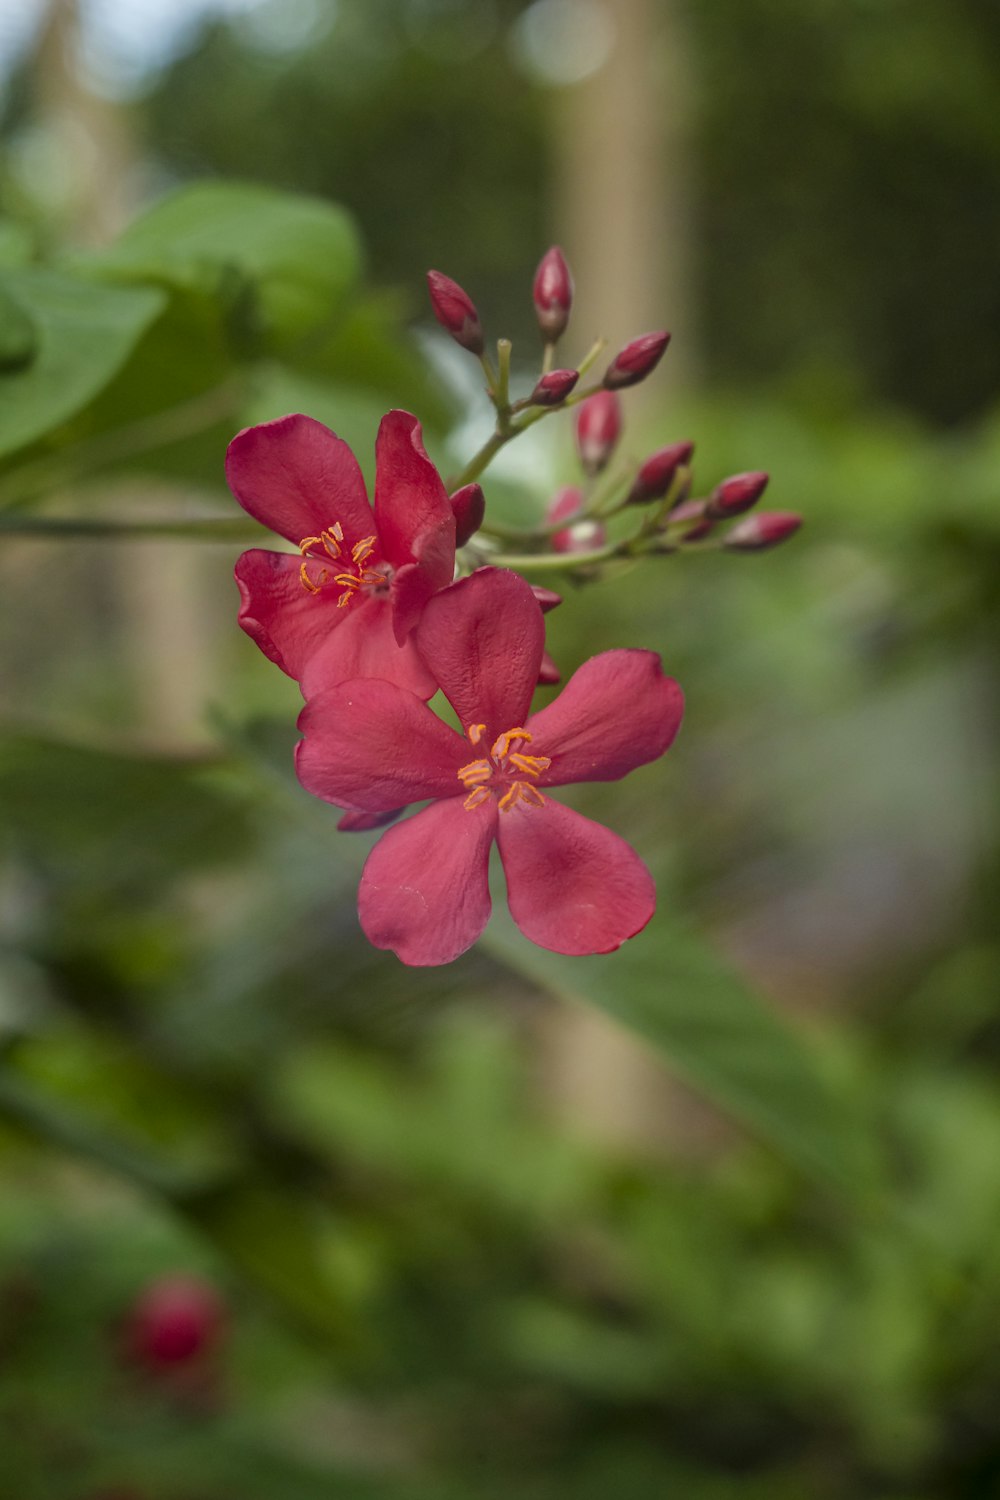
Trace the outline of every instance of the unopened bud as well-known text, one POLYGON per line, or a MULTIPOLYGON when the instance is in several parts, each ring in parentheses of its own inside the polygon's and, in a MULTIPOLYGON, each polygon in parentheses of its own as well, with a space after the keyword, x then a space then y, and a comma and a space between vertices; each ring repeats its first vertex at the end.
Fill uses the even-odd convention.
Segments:
POLYGON ((670 333, 661 331, 643 335, 631 341, 613 360, 604 375, 603 384, 607 390, 616 390, 638 383, 647 377, 658 363, 670 340, 670 333))
POLYGON ((729 519, 750 510, 761 497, 768 483, 769 475, 764 472, 749 472, 727 477, 714 490, 707 503, 707 514, 717 520, 729 519))
POLYGON ((552 685, 558 683, 561 679, 561 674, 557 665, 548 652, 544 651, 537 680, 538 685, 552 685))
POLYGON ((663 448, 650 455, 640 466, 627 499, 627 503, 640 504, 666 496, 679 466, 688 464, 694 450, 694 442, 684 441, 663 448))
POLYGON ((680 536, 686 542, 701 540, 713 530, 714 522, 707 514, 704 502, 697 500, 685 500, 671 510, 668 519, 671 528, 679 525, 683 527, 680 536))
MULTIPOLYGON (((603 545, 606 539, 606 529, 600 522, 587 518, 582 518, 572 525, 551 535, 550 544, 554 552, 565 553, 590 551, 603 545)), ((551 523, 572 519, 580 514, 583 506, 583 493, 578 487, 565 487, 557 492, 546 511, 546 519, 551 523)))
POLYGON ((575 424, 575 436, 581 464, 588 474, 597 474, 606 466, 621 435, 622 425, 621 402, 613 391, 599 391, 585 400, 579 407, 575 424))
POLYGON ((477 309, 467 294, 454 280, 435 270, 431 270, 426 273, 432 309, 437 320, 458 344, 477 356, 484 352, 484 339, 477 309))
POLYGON ((485 498, 481 487, 476 481, 462 487, 449 498, 455 516, 456 526, 456 547, 463 547, 483 524, 485 513, 485 498))
POLYGON ((573 279, 560 247, 553 246, 544 255, 536 271, 533 286, 533 298, 540 330, 546 343, 555 343, 564 331, 568 322, 573 296, 573 279))
POLYGON ((563 603, 562 596, 552 590, 540 585, 531 585, 531 590, 543 613, 547 613, 563 603))
POLYGON ((530 397, 530 403, 537 406, 550 407, 558 405, 569 395, 579 379, 579 372, 571 369, 560 369, 548 372, 539 379, 530 397))
POLYGON ((802 524, 802 517, 796 513, 786 512, 760 512, 749 516, 737 523, 723 539, 723 545, 727 550, 748 551, 763 550, 778 545, 796 532, 802 524))
POLYGON ((218 1341, 224 1317, 223 1303, 217 1292, 209 1283, 188 1275, 174 1275, 160 1278, 149 1286, 134 1304, 128 1320, 127 1349, 132 1358, 152 1369, 187 1363, 203 1357, 218 1341))

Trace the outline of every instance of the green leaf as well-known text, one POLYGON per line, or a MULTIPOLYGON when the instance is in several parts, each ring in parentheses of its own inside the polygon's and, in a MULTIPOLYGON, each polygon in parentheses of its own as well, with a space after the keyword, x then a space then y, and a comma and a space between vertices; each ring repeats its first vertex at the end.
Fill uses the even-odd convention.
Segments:
POLYGON ((593 1004, 664 1052, 673 1066, 717 1104, 809 1172, 855 1193, 870 1191, 876 1180, 875 1154, 862 1111, 847 1089, 836 1085, 816 1044, 766 1005, 743 980, 694 933, 669 924, 661 916, 641 935, 614 954, 574 959, 547 952, 523 940, 509 921, 495 919, 483 942, 508 968, 564 999, 593 1004))
POLYGON ((113 247, 87 263, 106 274, 153 281, 208 296, 224 307, 232 336, 248 351, 262 345, 279 350, 330 324, 356 280, 360 264, 359 242, 351 220, 341 208, 318 199, 283 193, 259 186, 219 182, 202 182, 183 188, 164 199, 129 227, 113 247))
POLYGON ((37 352, 27 367, 0 373, 0 458, 32 444, 76 414, 112 380, 141 337, 166 304, 163 293, 153 288, 113 288, 36 267, 7 273, 0 284, 21 317, 21 350, 25 349, 25 323, 37 340, 37 352))
POLYGON ((0 373, 21 369, 32 362, 37 352, 38 338, 34 322, 17 301, 0 284, 0 373))

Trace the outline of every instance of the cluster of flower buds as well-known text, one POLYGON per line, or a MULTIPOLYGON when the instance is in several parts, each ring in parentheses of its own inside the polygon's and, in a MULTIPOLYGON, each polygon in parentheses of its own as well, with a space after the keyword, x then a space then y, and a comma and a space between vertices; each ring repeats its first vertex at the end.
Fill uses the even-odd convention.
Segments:
MULTIPOLYGON (((561 677, 546 647, 545 617, 561 596, 527 577, 560 569, 582 582, 621 561, 717 545, 740 552, 774 546, 798 526, 796 515, 751 512, 768 482, 764 473, 731 476, 704 498, 692 498, 692 442, 676 440, 640 461, 622 460, 622 394, 652 373, 670 342, 667 332, 647 333, 628 342, 593 382, 587 376, 605 348, 600 340, 572 367, 554 368, 555 347, 570 325, 574 284, 563 253, 553 246, 539 264, 531 290, 544 352, 528 395, 511 398, 511 343, 501 338, 490 354, 477 308, 463 288, 439 271, 427 274, 432 307, 440 325, 481 363, 496 416, 495 432, 447 484, 426 454, 416 416, 389 411, 377 432, 373 506, 353 452, 329 428, 301 413, 246 429, 229 444, 228 484, 245 511, 283 536, 293 551, 248 550, 238 559, 239 623, 270 660, 298 682, 304 700, 295 768, 304 788, 341 810, 338 830, 382 833, 365 863, 359 894, 359 921, 372 943, 417 966, 450 962, 477 940, 491 911, 487 869, 491 844, 498 844, 513 919, 528 939, 564 955, 609 952, 640 931, 653 914, 656 896, 648 870, 624 841, 551 797, 551 789, 586 780, 613 781, 666 752, 682 721, 682 693, 650 650, 607 651, 582 664, 555 701, 532 713, 533 691, 561 677), (492 517, 479 478, 502 447, 539 421, 572 406, 579 482, 561 487, 537 522, 518 528, 492 517), (457 732, 428 706, 441 692, 461 725, 457 732), (413 803, 429 805, 404 819, 413 803)), ((174 1312, 163 1323, 161 1302, 136 1319, 132 1343, 148 1363, 191 1358, 212 1324, 174 1312)))

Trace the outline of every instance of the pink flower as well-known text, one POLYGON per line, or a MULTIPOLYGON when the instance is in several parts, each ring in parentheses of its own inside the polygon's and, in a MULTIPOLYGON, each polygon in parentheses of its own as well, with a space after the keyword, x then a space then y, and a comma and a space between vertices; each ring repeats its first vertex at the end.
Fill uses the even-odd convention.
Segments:
POLYGON ((306 790, 351 812, 373 815, 430 798, 430 806, 384 833, 365 863, 359 894, 360 923, 373 945, 394 950, 410 966, 444 964, 467 950, 481 935, 491 910, 487 873, 490 848, 496 839, 506 875, 510 911, 524 935, 545 948, 576 955, 611 951, 645 927, 655 908, 655 887, 646 866, 620 837, 549 797, 548 789, 581 781, 613 781, 665 753, 678 731, 684 705, 678 684, 663 676, 658 655, 644 650, 611 650, 585 662, 550 706, 528 716, 545 644, 542 613, 528 583, 512 572, 484 568, 430 601, 417 631, 421 654, 465 728, 462 735, 439 718, 417 697, 392 683, 370 680, 343 682, 310 697, 301 715, 296 770, 306 790))
POLYGON ((243 430, 229 444, 226 477, 235 497, 250 515, 298 546, 299 555, 253 548, 240 556, 234 569, 242 599, 238 622, 272 661, 301 683, 304 693, 313 677, 323 684, 360 676, 378 676, 429 697, 435 688, 409 637, 429 597, 450 583, 454 574, 455 518, 444 484, 423 449, 417 418, 398 409, 384 416, 377 435, 374 515, 359 465, 349 447, 322 423, 305 415, 291 415, 243 430))

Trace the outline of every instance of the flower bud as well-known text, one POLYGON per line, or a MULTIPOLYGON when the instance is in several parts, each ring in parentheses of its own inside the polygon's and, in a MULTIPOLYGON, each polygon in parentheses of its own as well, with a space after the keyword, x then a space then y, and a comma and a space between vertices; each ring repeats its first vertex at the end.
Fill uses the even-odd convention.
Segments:
POLYGON ((385 812, 369 813, 354 811, 345 812, 339 820, 336 826, 338 831, 349 832, 365 832, 384 827, 396 820, 407 808, 403 807, 385 812))
POLYGON ((562 596, 552 590, 540 585, 529 585, 544 615, 563 603, 562 596))
POLYGON ((555 343, 564 331, 568 322, 573 296, 573 279, 560 247, 554 246, 546 252, 538 266, 533 283, 533 298, 539 326, 545 343, 555 343))
POLYGON ((133 1305, 128 1319, 126 1348, 136 1362, 152 1369, 162 1369, 195 1361, 206 1354, 218 1341, 224 1317, 224 1305, 214 1287, 199 1278, 185 1275, 169 1275, 150 1284, 133 1305))
POLYGON ((668 345, 671 335, 662 331, 647 334, 632 340, 612 361, 604 375, 603 384, 607 390, 617 390, 640 382, 655 368, 668 345))
POLYGON ((454 281, 442 273, 432 270, 426 273, 432 309, 438 321, 458 344, 477 356, 484 352, 484 339, 477 309, 465 291, 454 281))
POLYGON ((627 503, 640 504, 666 496, 679 466, 688 464, 694 450, 694 442, 684 441, 663 448, 650 455, 640 466, 627 499, 627 503))
POLYGON ((613 391, 599 391, 582 402, 578 411, 575 424, 576 443, 581 463, 587 473, 593 475, 598 473, 606 466, 621 435, 622 425, 621 402, 613 391))
POLYGON ((707 514, 704 502, 697 500, 684 500, 670 511, 668 521, 670 526, 684 525, 680 535, 685 542, 701 540, 714 529, 714 522, 707 514))
MULTIPOLYGON (((583 552, 602 546, 606 539, 606 529, 602 524, 589 518, 582 518, 572 525, 551 535, 550 544, 553 550, 560 553, 583 552)), ((580 514, 584 501, 583 492, 577 487, 566 487, 557 491, 546 511, 546 519, 551 523, 570 519, 580 514)))
POLYGON ((530 403, 537 406, 550 407, 558 405, 569 395, 579 379, 579 372, 575 370, 560 369, 548 372, 539 379, 530 397, 530 403))
POLYGON ((797 531, 802 523, 802 517, 796 513, 786 512, 759 512, 738 522, 723 539, 723 545, 727 550, 748 551, 762 550, 778 545, 797 531))
POLYGON ((451 496, 450 500, 456 523, 456 547, 463 547, 481 527, 485 516, 485 498, 481 487, 476 481, 462 487, 451 496))
POLYGON ((764 472, 749 472, 731 476, 723 480, 712 493, 707 504, 707 514, 714 520, 729 519, 750 510, 761 497, 768 483, 769 475, 764 472))
POLYGON ((537 680, 539 686, 557 684, 561 679, 561 672, 552 657, 545 651, 543 655, 537 680))

